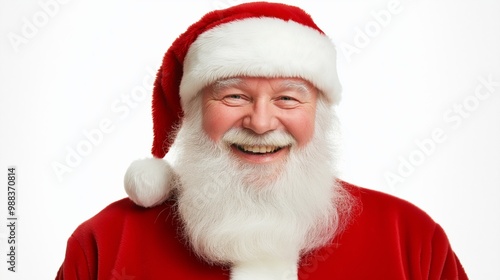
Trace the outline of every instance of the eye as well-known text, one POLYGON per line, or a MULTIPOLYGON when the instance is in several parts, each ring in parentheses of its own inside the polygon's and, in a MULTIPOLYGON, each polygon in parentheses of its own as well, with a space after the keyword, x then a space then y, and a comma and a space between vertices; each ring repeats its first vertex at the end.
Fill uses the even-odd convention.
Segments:
POLYGON ((237 94, 232 94, 227 96, 224 98, 235 99, 240 99, 242 98, 241 95, 237 94))
POLYGON ((244 95, 238 94, 227 94, 222 98, 222 102, 227 105, 230 106, 240 106, 245 104, 249 101, 248 100, 244 95))
POLYGON ((281 96, 279 96, 275 101, 278 106, 282 108, 287 109, 293 108, 299 105, 300 103, 300 101, 295 98, 291 96, 285 95, 281 96))
POLYGON ((285 101, 294 101, 295 99, 289 96, 282 96, 278 99, 280 100, 285 101))

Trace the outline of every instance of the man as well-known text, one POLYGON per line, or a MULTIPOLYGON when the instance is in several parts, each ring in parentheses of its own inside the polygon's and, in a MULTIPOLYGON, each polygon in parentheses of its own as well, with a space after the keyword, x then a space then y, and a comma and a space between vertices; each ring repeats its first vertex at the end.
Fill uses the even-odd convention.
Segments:
POLYGON ((249 3, 209 13, 180 36, 167 51, 157 77, 153 94, 154 139, 152 152, 155 158, 136 161, 130 166, 125 178, 125 186, 130 198, 115 202, 79 227, 69 240, 65 260, 56 279, 261 279, 468 279, 442 228, 423 212, 407 202, 384 194, 354 186, 338 179, 336 172, 338 127, 334 107, 340 99, 340 86, 336 70, 336 52, 331 42, 305 12, 295 7, 269 3, 249 3), (168 151, 169 162, 163 160, 168 151))

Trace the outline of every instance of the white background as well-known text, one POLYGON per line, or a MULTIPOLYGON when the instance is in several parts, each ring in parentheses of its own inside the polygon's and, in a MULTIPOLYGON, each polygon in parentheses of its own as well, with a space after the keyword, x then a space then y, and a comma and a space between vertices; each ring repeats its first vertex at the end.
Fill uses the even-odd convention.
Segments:
MULTIPOLYGON (((344 89, 342 102, 339 109, 343 130, 343 179, 362 186, 383 191, 407 199, 426 211, 442 225, 471 279, 500 279, 500 108, 500 85, 494 85, 481 101, 473 95, 482 78, 500 82, 500 1, 404 0, 371 0, 367 1, 287 1, 305 9, 338 46, 339 70, 344 89), (441 140, 432 147, 427 141, 436 129, 441 131, 441 140), (387 10, 389 4, 399 8, 382 21, 380 10, 387 10), (389 173, 400 176, 401 181, 391 185, 386 178, 389 173), (465 102, 466 111, 461 115, 453 110, 465 102), (428 143, 426 155, 417 143, 428 143), (344 50, 349 44, 355 53, 347 54, 344 50)), ((0 208, 2 225, 6 223, 7 166, 16 165, 18 172, 18 273, 9 273, 6 266, 7 226, 0 227, 0 279, 53 279, 63 259, 66 241, 76 227, 108 204, 125 196, 122 180, 129 163, 135 159, 148 156, 152 139, 150 112, 150 85, 164 53, 176 37, 208 11, 240 2, 234 0, 184 1, 98 1, 66 0, 14 1, 0 0, 0 171, 1 175, 0 208), (69 167, 67 161, 73 151, 87 142, 85 132, 92 134, 104 120, 111 127, 83 151, 87 153, 69 167), (68 166, 68 172, 57 175, 53 167, 58 164, 68 166), (53 3, 48 10, 43 3, 53 3)))

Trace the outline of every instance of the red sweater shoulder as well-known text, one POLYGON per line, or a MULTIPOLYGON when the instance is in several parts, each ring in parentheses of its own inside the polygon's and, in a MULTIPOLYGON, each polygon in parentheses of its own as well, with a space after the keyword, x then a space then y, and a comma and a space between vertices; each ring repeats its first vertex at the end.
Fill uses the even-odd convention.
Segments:
POLYGON ((302 271, 307 271, 307 267, 316 264, 316 268, 309 273, 311 277, 318 275, 316 279, 326 276, 338 279, 468 279, 458 259, 455 255, 443 230, 429 215, 408 201, 378 191, 362 188, 342 181, 344 187, 356 201, 349 224, 344 231, 337 236, 330 245, 319 250, 307 258, 306 264, 302 271))
POLYGON ((227 279, 228 273, 225 268, 211 266, 198 259, 187 246, 180 233, 181 226, 175 214, 175 201, 169 201, 152 208, 143 208, 136 205, 126 197, 111 204, 94 216, 80 225, 74 232, 68 241, 65 259, 59 271, 56 279, 77 279, 81 280, 102 279, 151 279, 161 279, 168 274, 173 279, 207 279, 212 280, 227 279), (185 278, 187 274, 194 278, 185 278))

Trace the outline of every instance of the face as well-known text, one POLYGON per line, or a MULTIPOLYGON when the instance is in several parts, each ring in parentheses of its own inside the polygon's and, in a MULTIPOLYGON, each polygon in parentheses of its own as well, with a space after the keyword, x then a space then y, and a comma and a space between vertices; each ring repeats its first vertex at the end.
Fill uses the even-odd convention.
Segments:
POLYGON ((225 142, 230 148, 233 155, 244 161, 252 163, 268 163, 284 159, 288 154, 292 146, 304 147, 312 138, 314 133, 315 114, 316 110, 317 90, 308 82, 299 78, 269 78, 245 77, 243 78, 232 78, 216 82, 202 91, 202 127, 210 139, 216 142, 225 142), (274 141, 263 141, 238 140, 242 137, 225 137, 234 129, 239 129, 256 136, 287 135, 291 136, 290 140, 283 139, 274 141))
POLYGON ((301 252, 306 252, 329 242, 338 225, 338 206, 348 205, 341 187, 336 184, 336 142, 333 136, 337 134, 336 116, 333 108, 321 96, 317 96, 314 88, 300 79, 245 79, 222 80, 206 90, 184 108, 185 115, 169 154, 173 152, 172 166, 177 177, 176 186, 179 215, 184 224, 185 233, 195 253, 208 261, 225 265, 261 259, 274 260, 291 260, 301 252))

